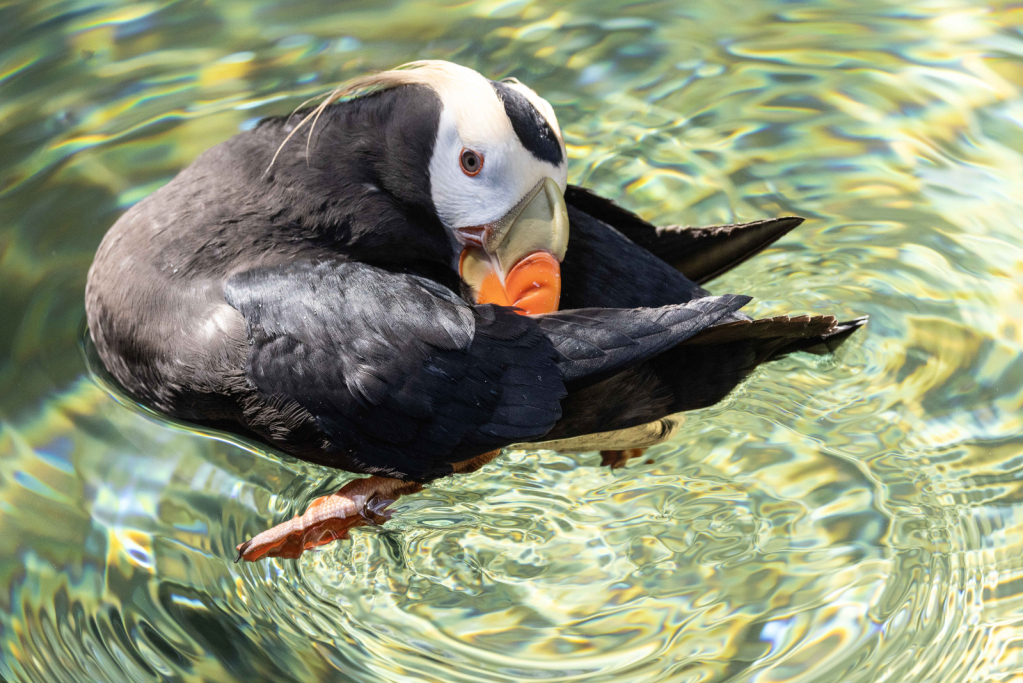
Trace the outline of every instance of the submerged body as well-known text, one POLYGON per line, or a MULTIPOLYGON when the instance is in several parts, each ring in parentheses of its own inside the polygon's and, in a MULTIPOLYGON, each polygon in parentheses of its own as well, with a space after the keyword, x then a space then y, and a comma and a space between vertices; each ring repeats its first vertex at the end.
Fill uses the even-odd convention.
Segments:
POLYGON ((135 398, 169 415, 253 437, 299 458, 348 471, 378 475, 309 510, 307 519, 242 550, 248 560, 267 554, 291 556, 358 523, 371 496, 388 499, 453 471, 471 471, 500 447, 628 428, 718 401, 760 362, 794 349, 839 342, 861 322, 839 324, 830 316, 752 321, 738 311, 748 296, 711 296, 697 284, 749 257, 801 222, 794 218, 718 228, 658 230, 584 189, 567 186, 565 148, 550 106, 519 84, 496 84, 453 64, 431 63, 372 84, 378 90, 322 109, 308 144, 296 119, 272 119, 207 151, 163 188, 128 211, 106 235, 90 272, 86 300, 90 331, 106 368, 135 398), (509 304, 541 315, 523 316, 509 304))

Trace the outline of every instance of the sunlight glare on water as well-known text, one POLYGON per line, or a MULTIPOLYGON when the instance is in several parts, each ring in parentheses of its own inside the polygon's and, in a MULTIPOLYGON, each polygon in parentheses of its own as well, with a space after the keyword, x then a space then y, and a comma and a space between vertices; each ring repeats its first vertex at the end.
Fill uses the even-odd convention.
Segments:
POLYGON ((79 2, 44 1, 0 4, 0 508, 0 676, 9 681, 579 681, 934 682, 1023 680, 1023 251, 1019 244, 1023 205, 1023 9, 1011 2, 926 1, 578 2, 499 0, 484 2, 79 2), (674 437, 622 471, 600 468, 598 455, 511 450, 473 476, 443 480, 399 502, 394 520, 294 560, 233 564, 236 543, 296 513, 347 476, 163 421, 110 393, 87 370, 91 350, 81 342, 85 275, 101 236, 125 209, 154 191, 207 148, 352 76, 422 58, 452 59, 496 78, 515 75, 553 103, 569 144, 570 178, 661 224, 707 225, 796 213, 809 219, 799 230, 712 285, 713 291, 751 294, 750 314, 829 313, 871 319, 833 358, 796 354, 763 367, 718 406, 687 414, 674 437))

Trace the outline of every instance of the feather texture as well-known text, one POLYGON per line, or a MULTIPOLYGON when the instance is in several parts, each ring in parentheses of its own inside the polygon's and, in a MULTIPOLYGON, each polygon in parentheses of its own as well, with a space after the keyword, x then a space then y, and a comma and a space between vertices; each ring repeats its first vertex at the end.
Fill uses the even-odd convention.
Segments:
POLYGON ((296 262, 282 266, 257 268, 234 275, 225 286, 225 299, 245 317, 250 346, 245 375, 266 401, 294 400, 313 416, 339 459, 364 471, 423 481, 449 473, 451 465, 510 443, 537 440, 551 430, 562 415, 560 402, 567 394, 566 383, 586 384, 645 360, 714 324, 750 299, 739 296, 714 297, 662 308, 564 311, 531 318, 495 305, 469 306, 444 287, 419 276, 392 273, 357 262, 296 262))

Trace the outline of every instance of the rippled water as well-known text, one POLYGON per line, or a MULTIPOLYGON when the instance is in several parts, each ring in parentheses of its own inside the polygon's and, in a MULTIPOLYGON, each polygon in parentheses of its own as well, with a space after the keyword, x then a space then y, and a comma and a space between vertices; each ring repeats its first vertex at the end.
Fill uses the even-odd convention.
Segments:
POLYGON ((1023 681, 1023 250, 1020 245, 1023 204, 1023 10, 1014 2, 918 1, 523 2, 157 2, 134 4, 38 1, 0 4, 0 539, 0 676, 9 681, 854 681, 1023 681), (660 223, 704 224, 796 213, 811 220, 764 254, 714 283, 715 291, 752 293, 751 313, 830 312, 872 319, 833 359, 796 355, 764 367, 720 405, 686 415, 675 437, 623 471, 602 469, 597 455, 511 451, 473 476, 444 480, 400 502, 395 520, 296 560, 233 565, 233 546, 343 482, 343 475, 165 423, 111 396, 88 375, 80 343, 85 273, 104 231, 124 209, 157 188, 207 147, 350 76, 418 58, 452 58, 494 77, 517 75, 553 102, 569 142, 571 181, 587 185, 660 223))

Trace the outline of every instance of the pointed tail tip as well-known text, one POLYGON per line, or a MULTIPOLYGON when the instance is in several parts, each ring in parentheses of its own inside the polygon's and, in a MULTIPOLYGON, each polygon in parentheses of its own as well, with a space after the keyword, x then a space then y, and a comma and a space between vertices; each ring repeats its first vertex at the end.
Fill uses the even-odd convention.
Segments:
POLYGON ((806 340, 812 342, 800 349, 818 355, 826 355, 834 352, 857 330, 867 324, 869 317, 865 315, 850 320, 838 322, 831 330, 823 335, 812 340, 806 340))
POLYGON ((682 309, 687 308, 691 309, 695 307, 705 310, 709 307, 722 307, 727 309, 731 312, 735 312, 745 306, 754 299, 752 296, 741 294, 721 294, 717 295, 712 295, 680 304, 675 307, 682 309))
POLYGON ((830 337, 839 334, 850 333, 866 325, 869 320, 869 315, 865 315, 853 319, 836 323, 834 330, 827 336, 830 337))
POLYGON ((803 223, 805 218, 797 216, 785 216, 738 224, 700 228, 680 228, 678 238, 688 234, 688 242, 678 245, 679 253, 673 256, 659 254, 695 282, 702 284, 731 269, 756 255, 803 223))
POLYGON ((734 304, 736 309, 743 307, 752 301, 754 297, 748 295, 730 294, 728 295, 724 295, 727 304, 734 304))
POLYGON ((750 257, 758 253, 800 226, 807 219, 799 216, 790 215, 762 221, 750 226, 750 232, 758 232, 760 236, 756 251, 749 253, 750 257))

